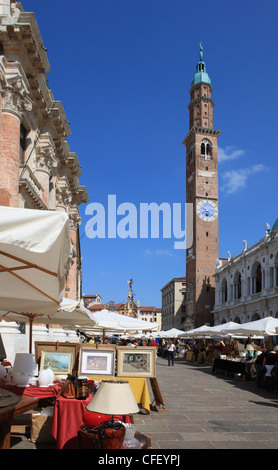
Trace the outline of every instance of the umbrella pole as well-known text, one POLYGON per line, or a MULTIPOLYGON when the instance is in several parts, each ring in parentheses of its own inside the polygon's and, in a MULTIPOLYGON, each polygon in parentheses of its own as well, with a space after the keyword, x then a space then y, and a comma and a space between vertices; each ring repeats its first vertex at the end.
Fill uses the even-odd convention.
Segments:
POLYGON ((29 325, 30 323, 29 339, 29 353, 32 353, 32 336, 33 324, 34 316, 30 316, 29 325))

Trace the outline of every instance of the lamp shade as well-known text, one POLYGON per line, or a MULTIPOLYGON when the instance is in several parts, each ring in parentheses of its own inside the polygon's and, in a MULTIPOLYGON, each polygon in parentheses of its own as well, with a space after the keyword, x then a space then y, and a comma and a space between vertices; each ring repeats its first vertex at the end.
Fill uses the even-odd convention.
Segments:
POLYGON ((102 381, 97 391, 90 402, 86 407, 87 410, 96 413, 111 415, 125 415, 138 413, 139 409, 130 386, 128 381, 122 380, 102 380, 102 381))

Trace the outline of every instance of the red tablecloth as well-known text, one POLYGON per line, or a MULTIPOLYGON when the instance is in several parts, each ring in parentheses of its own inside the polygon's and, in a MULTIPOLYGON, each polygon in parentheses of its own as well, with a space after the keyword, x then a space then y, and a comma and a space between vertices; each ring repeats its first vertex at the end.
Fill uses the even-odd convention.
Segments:
POLYGON ((23 396, 36 397, 41 399, 55 397, 57 396, 61 388, 61 384, 56 384, 52 386, 46 387, 42 387, 31 385, 28 387, 20 387, 7 385, 3 384, 0 381, 0 388, 3 388, 8 390, 14 393, 19 396, 23 396))
POLYGON ((92 397, 92 393, 87 399, 83 400, 71 399, 60 397, 55 400, 54 412, 52 422, 51 433, 57 442, 56 446, 58 449, 71 448, 78 448, 78 432, 81 426, 84 424, 83 419, 83 415, 85 411, 85 407, 90 401, 92 397))

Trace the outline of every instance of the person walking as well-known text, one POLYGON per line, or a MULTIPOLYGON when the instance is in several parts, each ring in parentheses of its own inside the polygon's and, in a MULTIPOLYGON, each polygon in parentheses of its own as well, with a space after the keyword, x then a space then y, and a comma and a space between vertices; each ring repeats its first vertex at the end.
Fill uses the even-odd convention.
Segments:
POLYGON ((167 346, 168 354, 168 366, 172 365, 171 364, 171 362, 173 367, 174 365, 174 352, 176 348, 173 342, 171 341, 170 340, 167 346))

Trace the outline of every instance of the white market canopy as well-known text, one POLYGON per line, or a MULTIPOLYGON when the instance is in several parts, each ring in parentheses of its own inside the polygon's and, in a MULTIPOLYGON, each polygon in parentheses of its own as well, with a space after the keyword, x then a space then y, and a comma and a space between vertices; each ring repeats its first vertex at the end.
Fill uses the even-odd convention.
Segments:
POLYGON ((178 336, 181 337, 193 337, 191 338, 199 337, 203 337, 210 336, 210 333, 211 327, 210 327, 206 325, 203 325, 199 327, 194 329, 183 332, 178 336))
MULTIPOLYGON (((72 248, 69 229, 68 217, 66 213, 61 211, 45 211, 4 207, 0 207, 0 299, 1 311, 18 312, 18 315, 34 313, 35 314, 52 314, 56 312, 60 302, 66 274, 69 268, 72 256, 72 248)), ((17 321, 21 321, 18 316, 17 321)))
POLYGON ((139 319, 130 317, 113 312, 104 309, 98 312, 90 313, 90 319, 92 323, 89 323, 85 326, 80 325, 78 329, 86 334, 94 334, 108 332, 121 334, 120 333, 132 332, 133 333, 145 331, 156 331, 159 327, 158 323, 144 321, 139 319))
POLYGON ((159 338, 176 338, 180 337, 181 334, 185 333, 184 331, 174 328, 172 328, 172 329, 164 331, 159 332, 157 335, 159 338))
POLYGON ((223 328, 223 332, 228 334, 232 336, 238 335, 259 336, 270 336, 277 335, 276 327, 278 329, 278 319, 270 316, 258 320, 236 325, 228 328, 223 328))
MULTIPOLYGON (((74 326, 78 324, 88 324, 90 321, 93 327, 94 323, 90 317, 90 311, 84 307, 84 306, 80 301, 67 298, 63 298, 57 309, 55 313, 37 314, 35 317, 38 323, 45 324, 62 325, 70 326, 74 326)), ((24 319, 15 312, 7 312, 6 314, 2 315, 2 319, 9 321, 23 321, 28 322, 28 315, 24 319)))
POLYGON ((203 325, 202 330, 202 332, 204 335, 212 337, 213 336, 227 336, 228 334, 223 332, 223 329, 230 329, 235 328, 239 326, 239 324, 234 322, 226 322, 228 323, 218 325, 211 327, 209 327, 205 325, 203 325))

